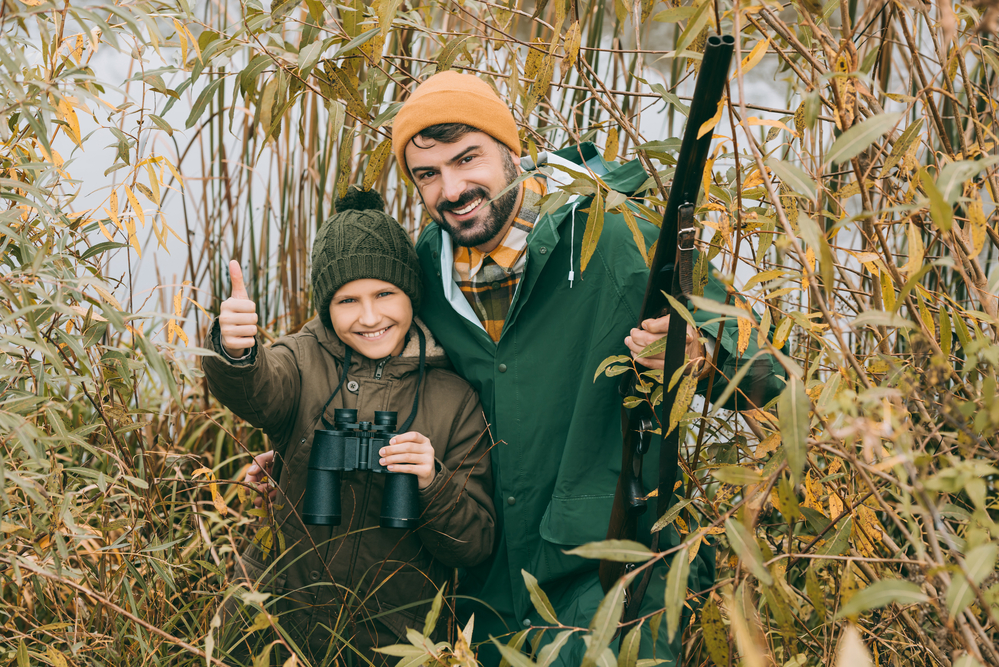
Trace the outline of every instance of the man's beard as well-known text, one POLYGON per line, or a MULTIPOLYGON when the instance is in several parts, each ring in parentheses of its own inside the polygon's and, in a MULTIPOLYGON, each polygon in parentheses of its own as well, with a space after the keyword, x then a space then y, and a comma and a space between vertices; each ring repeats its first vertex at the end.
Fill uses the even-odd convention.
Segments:
MULTIPOLYGON (((501 230, 514 211, 519 193, 519 187, 511 188, 488 206, 488 210, 481 213, 473 222, 474 227, 466 227, 450 223, 444 216, 445 212, 459 210, 479 198, 486 200, 490 199, 489 193, 482 187, 475 187, 463 193, 459 200, 441 202, 437 207, 438 223, 447 230, 456 244, 463 247, 474 247, 484 244, 493 239, 501 230)), ((517 178, 517 171, 509 151, 503 151, 504 164, 505 188, 517 178)))

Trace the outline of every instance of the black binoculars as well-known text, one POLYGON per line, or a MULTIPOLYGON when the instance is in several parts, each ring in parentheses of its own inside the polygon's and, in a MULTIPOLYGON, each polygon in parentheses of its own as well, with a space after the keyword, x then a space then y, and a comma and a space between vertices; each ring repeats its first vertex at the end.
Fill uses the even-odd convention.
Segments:
POLYGON ((420 513, 417 476, 409 473, 394 473, 379 464, 379 451, 396 435, 397 413, 389 411, 375 411, 375 423, 365 422, 357 423, 357 409, 336 409, 334 415, 333 430, 315 430, 309 463, 302 519, 306 524, 336 526, 341 524, 340 473, 358 470, 387 474, 383 493, 380 525, 384 528, 412 528, 417 526, 420 513))

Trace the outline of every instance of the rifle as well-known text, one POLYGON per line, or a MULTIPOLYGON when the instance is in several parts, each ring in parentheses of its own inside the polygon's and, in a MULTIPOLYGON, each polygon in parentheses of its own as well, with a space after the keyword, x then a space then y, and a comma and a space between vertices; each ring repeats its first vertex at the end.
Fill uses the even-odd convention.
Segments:
MULTIPOLYGON (((693 290, 692 255, 696 231, 693 217, 712 137, 711 131, 698 140, 697 135, 702 124, 714 116, 725 87, 734 43, 734 37, 713 35, 708 38, 697 80, 645 293, 639 322, 671 313, 665 358, 663 398, 656 411, 646 402, 633 409, 622 408, 623 447, 621 471, 616 489, 607 539, 635 539, 638 519, 645 513, 647 504, 642 483, 642 459, 650 448, 657 425, 666 430, 679 383, 669 390, 668 382, 685 361, 686 322, 680 315, 673 313, 664 291, 683 303, 693 290)), ((679 432, 679 427, 660 439, 660 459, 657 504, 658 516, 662 516, 671 504, 678 465, 679 432)), ((627 624, 636 618, 652 572, 650 567, 629 593, 622 621, 627 624)), ((599 575, 603 590, 608 591, 633 565, 604 560, 600 562, 599 575)), ((634 395, 638 377, 634 374, 626 374, 622 383, 622 396, 634 395)), ((660 535, 659 531, 653 535, 652 550, 657 552, 660 535)))

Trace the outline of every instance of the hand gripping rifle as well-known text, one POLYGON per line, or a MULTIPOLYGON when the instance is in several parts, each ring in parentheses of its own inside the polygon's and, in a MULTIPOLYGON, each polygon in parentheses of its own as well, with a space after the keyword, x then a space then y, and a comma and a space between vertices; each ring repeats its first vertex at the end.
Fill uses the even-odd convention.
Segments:
MULTIPOLYGON (((644 297, 639 322, 673 313, 664 291, 683 303, 693 290, 692 259, 696 230, 693 217, 713 133, 697 138, 700 127, 715 115, 726 83, 734 42, 734 37, 713 35, 708 38, 702 60, 644 297)), ((647 402, 631 409, 622 408, 623 443, 622 466, 615 494, 607 539, 636 539, 638 518, 646 511, 647 500, 642 484, 642 460, 651 445, 656 427, 666 429, 679 384, 668 390, 669 380, 684 363, 686 340, 686 321, 674 313, 669 323, 663 376, 664 392, 656 414, 647 402)), ((678 468, 679 427, 661 439, 657 509, 657 516, 661 516, 669 509, 678 468)), ((652 571, 649 567, 639 582, 630 590, 622 621, 626 623, 636 619, 652 571)), ((600 563, 599 575, 603 589, 607 592, 627 570, 626 564, 605 560, 600 563)), ((624 396, 634 395, 638 377, 629 373, 624 376, 622 391, 624 396)), ((652 550, 657 552, 660 536, 659 531, 653 535, 652 550)))

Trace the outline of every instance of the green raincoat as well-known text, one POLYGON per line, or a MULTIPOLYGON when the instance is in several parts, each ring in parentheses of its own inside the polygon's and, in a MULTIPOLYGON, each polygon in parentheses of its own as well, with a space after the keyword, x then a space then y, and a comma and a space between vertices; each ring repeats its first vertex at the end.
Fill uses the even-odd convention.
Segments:
MULTIPOLYGON (((475 638, 501 637, 533 625, 547 625, 534 610, 522 572, 533 574, 550 599, 562 624, 587 627, 603 595, 597 577, 598 562, 564 554, 575 546, 605 538, 621 461, 620 379, 593 375, 601 362, 609 356, 629 353, 623 341, 637 323, 649 271, 621 214, 606 214, 600 241, 584 273, 579 262, 589 199, 576 199, 538 220, 529 238, 527 264, 498 343, 492 342, 452 279, 451 238, 434 222, 423 231, 417 245, 426 286, 421 315, 462 376, 478 391, 495 443, 492 456, 500 539, 493 558, 468 572, 462 592, 484 603, 466 605, 466 614, 475 611, 475 638)), ((604 161, 591 143, 556 152, 555 156, 578 164, 582 161, 612 189, 629 195, 648 180, 638 161, 621 166, 604 161)), ((741 383, 768 400, 782 389, 781 373, 771 357, 762 357, 741 383)), ((714 394, 717 398, 737 369, 737 326, 729 322, 722 335, 721 371, 715 379, 714 394)), ((702 548, 691 566, 690 586, 699 591, 711 585, 714 575, 713 550, 702 548)), ((653 578, 644 601, 643 614, 663 607, 665 566, 653 578)), ((558 664, 578 665, 586 646, 574 638, 560 652, 558 664)), ((656 447, 644 460, 645 489, 657 487, 658 452, 656 447)), ((680 643, 668 644, 664 630, 655 645, 655 657, 673 660, 680 643)), ((705 288, 706 298, 725 300, 725 287, 713 276, 705 288)), ((641 222, 648 246, 658 235, 658 228, 641 222)), ((639 535, 648 541, 654 512, 649 511, 639 535)), ((484 646, 481 657, 486 665, 498 663, 498 655, 484 646)), ((652 640, 646 635, 642 645, 642 657, 653 656, 652 640)), ((718 318, 702 311, 693 313, 699 325, 718 318)), ((702 333, 713 341, 718 324, 700 326, 702 333)), ((755 340, 742 358, 747 360, 756 352, 755 340)), ((674 531, 667 537, 675 545, 678 537, 674 531)))

